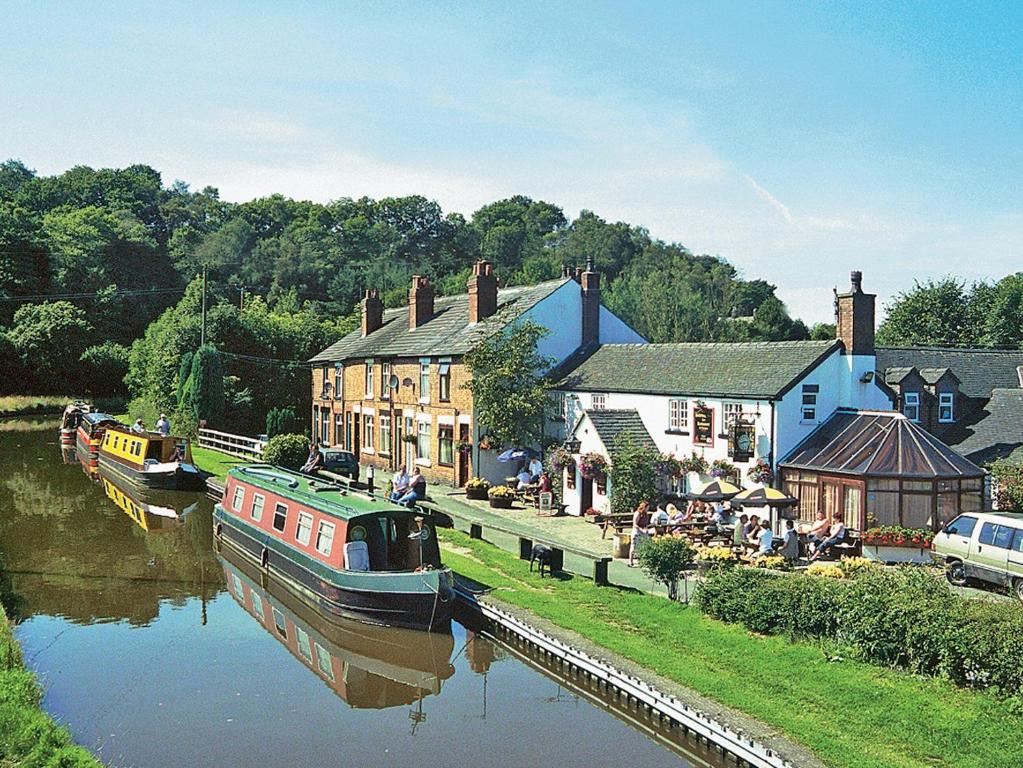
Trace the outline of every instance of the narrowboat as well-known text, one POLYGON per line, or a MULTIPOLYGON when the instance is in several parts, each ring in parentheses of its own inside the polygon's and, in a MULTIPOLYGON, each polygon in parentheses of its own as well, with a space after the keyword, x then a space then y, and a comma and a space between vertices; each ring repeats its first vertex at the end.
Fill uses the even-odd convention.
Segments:
POLYGON ((301 474, 264 463, 234 467, 227 474, 223 499, 214 507, 214 533, 218 544, 232 548, 328 613, 380 625, 432 630, 449 628, 453 604, 452 572, 441 564, 435 528, 438 519, 426 512, 399 506, 381 498, 362 494, 301 474))
POLYGON ((71 446, 75 445, 77 429, 82 418, 85 414, 91 412, 92 408, 90 404, 83 401, 76 401, 67 405, 63 413, 59 432, 61 445, 71 446))
POLYGON ((443 683, 456 671, 450 662, 455 640, 451 633, 423 632, 402 628, 377 626, 324 613, 275 578, 265 578, 258 567, 229 548, 225 548, 220 558, 228 590, 235 601, 294 656, 338 696, 353 708, 380 709, 413 704, 430 695, 439 695, 443 683))
POLYGON ((107 474, 102 468, 99 472, 99 477, 106 496, 137 525, 148 533, 160 533, 177 529, 183 524, 186 516, 198 506, 198 501, 195 496, 177 497, 171 491, 154 496, 124 482, 115 476, 107 474))
POLYGON ((80 458, 85 465, 94 469, 99 466, 99 450, 105 433, 108 428, 119 424, 116 419, 104 413, 98 412, 90 412, 82 415, 76 430, 76 446, 80 458))
POLYGON ((169 490, 200 490, 203 485, 203 479, 197 468, 192 464, 190 445, 186 438, 162 435, 150 432, 134 432, 119 424, 107 429, 99 449, 99 466, 107 472, 129 482, 146 488, 169 490))

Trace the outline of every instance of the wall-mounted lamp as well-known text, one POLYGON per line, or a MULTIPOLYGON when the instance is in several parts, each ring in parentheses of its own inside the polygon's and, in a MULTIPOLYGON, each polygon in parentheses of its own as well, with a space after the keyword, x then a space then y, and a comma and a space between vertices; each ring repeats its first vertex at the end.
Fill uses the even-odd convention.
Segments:
POLYGON ((864 383, 869 383, 873 380, 874 376, 874 371, 870 370, 864 373, 860 380, 864 383))

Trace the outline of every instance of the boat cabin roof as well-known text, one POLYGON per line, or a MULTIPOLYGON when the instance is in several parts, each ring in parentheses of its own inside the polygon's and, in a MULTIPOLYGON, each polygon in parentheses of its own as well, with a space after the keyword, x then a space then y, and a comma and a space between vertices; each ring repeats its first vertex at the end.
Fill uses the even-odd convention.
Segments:
POLYGON ((92 412, 84 414, 83 419, 93 425, 97 425, 103 423, 117 423, 113 417, 107 414, 100 412, 92 412))
POLYGON ((362 516, 386 513, 409 515, 423 513, 393 503, 385 498, 375 497, 347 491, 332 483, 269 464, 249 464, 229 469, 228 476, 239 482, 262 489, 287 499, 299 502, 343 520, 348 521, 362 516))

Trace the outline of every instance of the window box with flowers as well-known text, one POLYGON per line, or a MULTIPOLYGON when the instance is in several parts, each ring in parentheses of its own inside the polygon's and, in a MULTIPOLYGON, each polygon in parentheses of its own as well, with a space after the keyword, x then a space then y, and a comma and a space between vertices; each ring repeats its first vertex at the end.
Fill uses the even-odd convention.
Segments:
POLYGON ((515 499, 515 491, 511 488, 507 486, 495 486, 490 488, 488 492, 489 500, 489 507, 498 509, 510 509, 515 499))
POLYGON ((467 499, 478 500, 487 500, 491 485, 486 479, 480 478, 473 478, 467 482, 465 487, 467 499))
POLYGON ((863 556, 870 560, 888 563, 926 563, 931 561, 930 552, 935 534, 929 529, 908 528, 898 525, 874 527, 866 530, 861 538, 863 556))

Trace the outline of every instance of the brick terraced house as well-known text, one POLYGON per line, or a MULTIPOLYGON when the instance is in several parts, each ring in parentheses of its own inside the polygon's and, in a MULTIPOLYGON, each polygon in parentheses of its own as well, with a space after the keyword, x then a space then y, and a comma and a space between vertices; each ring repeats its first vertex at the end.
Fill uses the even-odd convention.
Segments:
POLYGON ((559 364, 586 345, 617 342, 643 342, 642 338, 600 303, 600 279, 590 263, 585 270, 565 270, 561 278, 532 285, 501 288, 489 261, 476 263, 465 294, 437 297, 427 277, 413 276, 407 307, 385 309, 376 291, 367 290, 361 305, 361 326, 312 358, 312 432, 321 443, 353 451, 362 463, 388 472, 400 466, 419 466, 428 480, 462 486, 472 476, 504 477, 510 467, 496 463, 494 451, 479 450, 478 441, 485 426, 476 423, 471 393, 463 387, 469 376, 462 357, 490 336, 528 318, 550 331, 540 342, 538 352, 559 364))

